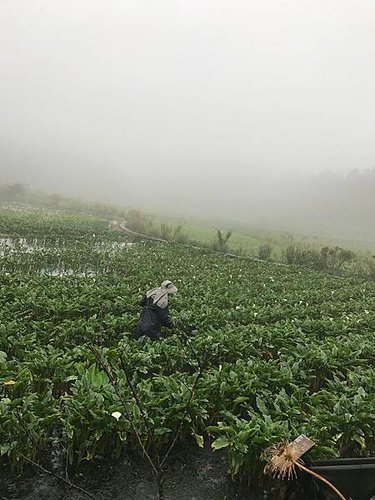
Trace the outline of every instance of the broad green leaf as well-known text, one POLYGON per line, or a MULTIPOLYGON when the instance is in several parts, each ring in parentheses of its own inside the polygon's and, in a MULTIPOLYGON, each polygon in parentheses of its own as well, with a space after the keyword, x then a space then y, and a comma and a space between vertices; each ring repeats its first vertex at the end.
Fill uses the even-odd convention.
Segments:
POLYGON ((204 440, 203 436, 199 435, 195 433, 194 432, 194 436, 198 446, 201 448, 205 447, 204 446, 204 440))
POLYGON ((229 446, 230 444, 229 440, 225 436, 221 436, 212 443, 212 445, 211 445, 214 450, 218 450, 229 446))

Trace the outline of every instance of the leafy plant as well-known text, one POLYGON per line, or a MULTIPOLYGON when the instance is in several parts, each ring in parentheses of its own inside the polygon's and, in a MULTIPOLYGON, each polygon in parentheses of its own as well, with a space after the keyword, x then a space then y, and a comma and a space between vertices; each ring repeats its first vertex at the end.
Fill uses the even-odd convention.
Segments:
POLYGON ((270 243, 266 242, 265 242, 261 244, 258 249, 258 257, 263 260, 269 260, 271 257, 272 251, 272 247, 270 243))
MULTIPOLYGON (((375 283, 353 279, 337 279, 327 274, 242 259, 230 259, 206 250, 134 240, 109 229, 106 223, 91 217, 0 211, 1 231, 9 236, 0 242, 0 458, 18 469, 28 460, 36 460, 52 446, 61 447, 70 465, 93 459, 98 455, 117 457, 131 449, 144 455, 143 446, 159 472, 156 456, 163 457, 170 447, 188 440, 202 447, 212 440, 214 449, 226 449, 232 478, 261 482, 262 451, 272 444, 305 433, 319 444, 312 452, 316 458, 353 455, 366 456, 375 452, 373 407, 374 371, 375 283), (131 333, 137 321, 139 296, 167 276, 177 283, 180 292, 171 300, 171 313, 179 326, 174 332, 163 332, 163 342, 132 341, 131 333)), ((231 237, 220 232, 222 249, 231 237)), ((338 251, 326 258, 345 258, 338 251)), ((346 257, 339 270, 350 264, 346 257)))
POLYGON ((213 249, 219 252, 227 252, 228 250, 228 241, 232 234, 232 231, 227 231, 226 235, 222 230, 218 229, 217 232, 217 239, 215 243, 213 245, 213 249))

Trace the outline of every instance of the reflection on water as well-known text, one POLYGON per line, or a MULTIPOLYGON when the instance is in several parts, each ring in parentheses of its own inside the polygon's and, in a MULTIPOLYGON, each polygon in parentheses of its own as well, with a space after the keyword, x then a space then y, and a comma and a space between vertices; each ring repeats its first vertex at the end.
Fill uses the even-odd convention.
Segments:
POLYGON ((63 277, 70 276, 83 277, 92 278, 98 275, 96 272, 92 270, 88 270, 84 272, 80 271, 77 271, 70 268, 66 269, 58 268, 54 268, 56 269, 41 269, 40 274, 44 276, 50 276, 63 277))
POLYGON ((5 273, 19 271, 27 273, 32 272, 45 276, 65 277, 70 276, 93 278, 98 274, 99 268, 103 271, 100 265, 103 256, 108 257, 115 257, 123 252, 133 251, 138 245, 134 242, 114 242, 98 240, 93 240, 82 242, 58 240, 33 239, 2 237, 0 241, 0 268, 5 273))

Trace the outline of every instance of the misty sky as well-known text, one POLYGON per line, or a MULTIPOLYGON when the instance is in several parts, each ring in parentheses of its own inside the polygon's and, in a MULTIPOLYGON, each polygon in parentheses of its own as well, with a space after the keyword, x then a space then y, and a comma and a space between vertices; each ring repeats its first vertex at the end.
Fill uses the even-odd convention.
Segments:
POLYGON ((160 202, 164 206, 180 201, 183 207, 193 202, 195 192, 202 197, 221 189, 244 190, 261 178, 274 179, 287 173, 292 175, 329 170, 345 172, 355 168, 375 167, 375 2, 371 0, 91 0, 0 0, 0 180, 24 181, 38 187, 105 198, 141 206, 160 202))

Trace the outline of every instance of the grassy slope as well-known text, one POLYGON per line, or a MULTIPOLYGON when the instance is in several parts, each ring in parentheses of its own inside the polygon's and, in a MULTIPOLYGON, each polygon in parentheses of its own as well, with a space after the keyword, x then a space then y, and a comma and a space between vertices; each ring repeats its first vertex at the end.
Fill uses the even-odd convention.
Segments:
POLYGON ((242 249, 246 254, 257 255, 260 244, 267 242, 271 244, 273 248, 273 258, 277 259, 281 258, 282 251, 285 246, 289 235, 293 235, 293 238, 298 242, 311 247, 321 248, 324 246, 338 246, 360 252, 368 251, 372 252, 375 251, 375 241, 369 240, 347 239, 332 235, 332 237, 326 235, 310 235, 289 231, 285 228, 273 228, 254 226, 250 224, 240 223, 236 221, 210 220, 193 218, 175 217, 164 215, 154 217, 155 225, 157 226, 164 222, 172 224, 182 224, 184 228, 184 232, 188 234, 190 238, 208 245, 216 241, 217 237, 216 235, 219 228, 225 231, 232 230, 232 235, 229 241, 229 249, 235 250, 242 249))

